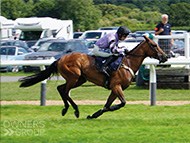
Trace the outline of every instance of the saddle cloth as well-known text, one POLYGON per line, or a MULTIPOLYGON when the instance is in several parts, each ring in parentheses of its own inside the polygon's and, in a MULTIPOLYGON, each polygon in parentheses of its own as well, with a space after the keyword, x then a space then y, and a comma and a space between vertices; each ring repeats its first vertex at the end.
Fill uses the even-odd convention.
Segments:
MULTIPOLYGON (((118 56, 117 60, 116 60, 110 64, 109 69, 108 67, 109 71, 110 72, 118 70, 121 64, 123 58, 122 54, 121 56, 118 56)), ((101 67, 106 61, 108 59, 103 57, 97 56, 96 56, 95 59, 95 60, 96 67, 99 71, 101 67)))
MULTIPOLYGON (((113 61, 110 65, 110 66, 106 68, 107 73, 110 75, 112 71, 115 71, 119 69, 121 65, 123 57, 124 56, 118 56, 117 60, 113 61)), ((103 63, 104 64, 108 58, 100 57, 101 56, 96 56, 95 59, 95 63, 96 67, 100 72, 100 69, 103 63)), ((110 78, 107 76, 105 76, 104 82, 104 86, 106 89, 110 89, 109 86, 110 82, 110 78)))

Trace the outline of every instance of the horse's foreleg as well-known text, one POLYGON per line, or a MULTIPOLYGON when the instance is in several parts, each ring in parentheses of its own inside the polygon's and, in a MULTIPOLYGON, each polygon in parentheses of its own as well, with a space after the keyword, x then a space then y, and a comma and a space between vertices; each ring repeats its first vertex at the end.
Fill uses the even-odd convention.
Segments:
POLYGON ((58 86, 57 89, 59 92, 62 99, 64 103, 65 107, 62 111, 62 115, 63 117, 66 113, 69 107, 69 105, 67 101, 67 96, 65 92, 65 90, 66 84, 65 84, 58 86))
POLYGON ((126 100, 125 100, 123 92, 121 86, 115 86, 117 87, 113 88, 113 90, 112 90, 115 96, 116 95, 118 97, 121 102, 121 103, 110 107, 106 107, 108 111, 114 111, 120 109, 120 108, 125 106, 126 102, 126 100))
POLYGON ((90 115, 86 118, 89 119, 96 118, 103 114, 105 112, 109 111, 109 108, 113 102, 113 101, 118 97, 114 95, 113 92, 112 92, 108 98, 106 103, 103 109, 101 109, 93 114, 91 117, 90 115))
POLYGON ((103 109, 101 109, 93 114, 92 116, 88 116, 87 119, 97 118, 98 117, 104 113, 105 112, 110 111, 114 111, 119 109, 124 106, 125 106, 126 102, 126 101, 123 94, 122 90, 120 86, 116 86, 112 91, 112 92, 109 97, 103 109), (117 97, 120 99, 121 103, 116 105, 112 106, 111 105, 113 102, 117 97))
POLYGON ((112 92, 108 98, 106 103, 104 107, 106 109, 108 109, 112 104, 117 97, 113 92, 112 90, 112 92))

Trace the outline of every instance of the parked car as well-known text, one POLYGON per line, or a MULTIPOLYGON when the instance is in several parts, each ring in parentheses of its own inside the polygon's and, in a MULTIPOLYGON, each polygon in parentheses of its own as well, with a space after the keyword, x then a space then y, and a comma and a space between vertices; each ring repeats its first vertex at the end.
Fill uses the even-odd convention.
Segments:
POLYGON ((184 34, 188 32, 185 30, 172 30, 172 32, 171 30, 172 34, 184 34))
MULTIPOLYGON (((63 40, 55 39, 57 40, 52 40, 48 41, 41 45, 37 52, 32 53, 25 56, 25 60, 45 60, 49 59, 54 60, 58 59, 65 55, 69 53, 75 52, 84 53, 88 54, 89 52, 87 45, 87 41, 86 40, 76 39, 67 40, 63 40)), ((39 71, 39 67, 24 66, 24 71, 26 72, 30 72, 39 71)))
POLYGON ((76 39, 80 37, 83 33, 84 32, 74 32, 73 35, 73 39, 76 39))
POLYGON ((96 38, 95 40, 91 40, 87 42, 87 46, 89 50, 89 55, 92 55, 94 53, 92 52, 95 44, 98 40, 96 38))
POLYGON ((118 27, 101 27, 97 30, 118 30, 120 28, 118 27))
POLYGON ((174 40, 174 41, 173 45, 171 49, 174 54, 179 54, 180 56, 184 56, 184 54, 185 44, 183 40, 174 40))
MULTIPOLYGON (((29 54, 31 52, 26 49, 22 47, 16 46, 1 46, 0 51, 1 49, 1 61, 10 60, 23 60, 25 55, 29 54)), ((19 72, 17 71, 22 70, 22 66, 14 66, 2 67, 1 65, 0 70, 2 72, 10 71, 15 72, 19 72)))
POLYGON ((130 35, 132 35, 132 37, 141 37, 145 34, 150 34, 148 33, 154 34, 156 32, 154 31, 136 31, 130 35))
POLYGON ((44 39, 40 39, 37 41, 36 42, 31 48, 35 51, 37 51, 42 44, 48 41, 53 40, 55 39, 49 38, 42 38, 44 39))
POLYGON ((112 32, 116 32, 116 30, 87 30, 89 31, 85 31, 80 37, 80 39, 85 39, 89 41, 90 40, 100 39, 102 37, 107 34, 112 32))
POLYGON ((88 49, 90 50, 94 48, 94 44, 99 40, 96 39, 94 40, 88 41, 87 44, 88 49))
POLYGON ((25 42, 27 43, 27 44, 30 49, 33 45, 34 46, 37 41, 38 40, 30 40, 25 42))
MULTIPOLYGON (((118 27, 101 27, 97 30, 116 30, 116 31, 120 28, 118 27)), ((129 29, 130 33, 132 33, 131 30, 130 31, 129 29)))
POLYGON ((145 40, 144 37, 129 37, 131 38, 127 38, 123 41, 120 41, 119 45, 118 43, 119 47, 123 47, 123 46, 127 48, 129 51, 136 47, 138 44, 145 40))
POLYGON ((19 40, 1 40, 1 46, 17 46, 22 47, 31 52, 33 52, 33 50, 29 48, 29 47, 25 41, 19 40))

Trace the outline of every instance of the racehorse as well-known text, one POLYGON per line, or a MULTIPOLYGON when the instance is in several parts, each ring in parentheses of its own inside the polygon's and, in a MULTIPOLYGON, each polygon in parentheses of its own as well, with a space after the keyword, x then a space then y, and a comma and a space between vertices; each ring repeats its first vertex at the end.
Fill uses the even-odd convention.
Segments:
MULTIPOLYGON (((78 107, 72 99, 69 94, 70 90, 79 86, 80 86, 87 81, 89 81, 99 86, 104 86, 104 81, 105 75, 99 72, 96 68, 95 61, 95 56, 89 55, 82 53, 70 53, 65 55, 56 61, 51 64, 48 68, 44 70, 39 73, 20 79, 21 83, 20 87, 27 87, 35 84, 46 79, 52 75, 56 73, 60 73, 62 77, 66 80, 66 83, 58 86, 57 89, 60 94, 65 106, 65 107, 62 111, 62 116, 65 115, 69 107, 69 101, 75 111, 74 113, 77 118, 79 117, 79 112, 78 107)), ((120 69, 111 73, 110 80, 109 88, 111 92, 104 107, 96 112, 91 116, 86 117, 89 119, 98 117, 104 113, 104 112, 117 110, 125 106, 126 102, 123 92, 130 85, 134 75, 139 69, 143 61, 147 57, 152 57, 159 60, 160 63, 167 61, 167 56, 156 43, 146 36, 144 36, 145 40, 143 41, 127 54, 124 57, 120 69), (122 103, 111 106, 116 98, 120 98, 119 99, 122 103)))

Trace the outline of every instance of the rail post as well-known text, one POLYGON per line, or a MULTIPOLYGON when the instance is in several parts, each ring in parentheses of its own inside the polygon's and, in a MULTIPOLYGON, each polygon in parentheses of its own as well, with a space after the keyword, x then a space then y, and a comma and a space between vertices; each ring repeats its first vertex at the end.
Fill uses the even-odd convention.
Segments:
POLYGON ((156 105, 156 91, 157 87, 156 78, 156 73, 155 66, 151 64, 150 67, 150 74, 149 89, 150 94, 149 92, 150 95, 151 105, 152 106, 156 105))
MULTIPOLYGON (((46 89, 47 79, 45 79, 45 80, 41 82, 41 104, 39 105, 44 106, 46 105, 46 89)), ((41 71, 42 70, 45 70, 45 66, 43 65, 44 66, 40 66, 41 71)))

